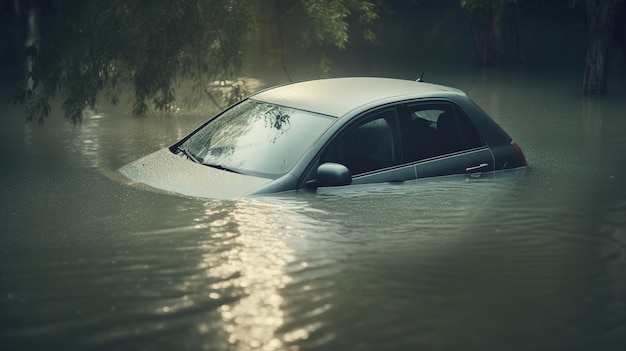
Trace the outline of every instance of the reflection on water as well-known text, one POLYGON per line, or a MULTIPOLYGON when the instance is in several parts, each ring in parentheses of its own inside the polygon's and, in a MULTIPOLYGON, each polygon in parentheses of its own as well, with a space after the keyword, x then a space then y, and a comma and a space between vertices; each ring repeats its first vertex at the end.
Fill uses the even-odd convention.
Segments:
POLYGON ((164 195, 129 186, 116 172, 117 168, 176 140, 208 118, 200 115, 133 119, 106 108, 86 114, 83 124, 72 127, 55 116, 43 127, 3 121, 0 224, 0 350, 55 349, 361 350, 451 350, 622 350, 626 342, 626 193, 624 186, 626 143, 626 103, 622 95, 582 99, 568 82, 503 73, 450 76, 442 82, 462 87, 515 138, 527 154, 531 167, 523 175, 471 181, 454 178, 309 191, 260 198, 223 201, 164 195))
MULTIPOLYGON (((210 298, 219 299, 226 293, 226 298, 239 298, 234 303, 221 305, 218 310, 221 316, 221 326, 228 336, 226 340, 238 350, 260 349, 267 350, 280 350, 283 346, 282 340, 276 336, 276 332, 283 323, 283 314, 281 307, 283 300, 279 290, 292 281, 285 271, 285 266, 294 260, 293 252, 284 241, 287 235, 293 234, 294 228, 280 220, 281 212, 286 210, 278 206, 256 206, 248 202, 236 202, 229 211, 226 218, 215 220, 212 208, 207 208, 206 217, 211 220, 210 226, 211 240, 200 244, 203 254, 199 267, 206 270, 207 276, 216 277, 219 281, 211 285, 208 293, 210 298), (227 245, 228 249, 215 253, 215 240, 227 245)), ((201 322, 198 326, 198 331, 203 334, 212 332, 212 327, 201 322)), ((206 219, 198 219, 201 223, 206 219)))

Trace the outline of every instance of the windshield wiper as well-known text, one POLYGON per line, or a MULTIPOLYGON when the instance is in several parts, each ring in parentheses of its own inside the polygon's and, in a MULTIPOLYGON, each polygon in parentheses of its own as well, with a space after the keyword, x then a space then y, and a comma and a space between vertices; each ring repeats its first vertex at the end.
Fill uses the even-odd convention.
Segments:
POLYGON ((204 165, 221 170, 223 170, 235 173, 241 173, 233 169, 225 167, 221 165, 217 164, 205 163, 201 163, 204 165))
POLYGON ((223 170, 235 173, 241 173, 233 169, 229 168, 219 164, 214 164, 202 162, 195 157, 190 151, 180 146, 177 146, 176 149, 186 156, 189 159, 196 163, 200 164, 214 168, 221 170, 223 170))
POLYGON ((189 159, 196 163, 200 163, 193 155, 193 154, 186 149, 179 146, 177 146, 177 150, 181 152, 189 159))

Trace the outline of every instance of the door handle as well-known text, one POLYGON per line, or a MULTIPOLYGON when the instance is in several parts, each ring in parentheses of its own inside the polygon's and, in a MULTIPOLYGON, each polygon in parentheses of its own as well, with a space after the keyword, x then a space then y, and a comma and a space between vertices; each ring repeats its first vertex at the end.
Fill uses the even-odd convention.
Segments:
POLYGON ((481 164, 469 167, 466 168, 466 172, 472 172, 478 170, 487 166, 489 165, 486 163, 481 163, 481 164))

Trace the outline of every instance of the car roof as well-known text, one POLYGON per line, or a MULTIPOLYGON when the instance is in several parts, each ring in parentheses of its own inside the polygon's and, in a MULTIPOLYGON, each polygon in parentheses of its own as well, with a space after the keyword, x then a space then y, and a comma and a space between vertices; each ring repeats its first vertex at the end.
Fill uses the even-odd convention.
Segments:
POLYGON ((390 78, 368 77, 351 77, 347 78, 332 78, 313 80, 287 84, 267 89, 251 96, 252 99, 337 117, 341 117, 356 109, 376 103, 380 104, 407 99, 425 97, 437 97, 453 95, 465 95, 462 91, 446 86, 408 80, 390 78))

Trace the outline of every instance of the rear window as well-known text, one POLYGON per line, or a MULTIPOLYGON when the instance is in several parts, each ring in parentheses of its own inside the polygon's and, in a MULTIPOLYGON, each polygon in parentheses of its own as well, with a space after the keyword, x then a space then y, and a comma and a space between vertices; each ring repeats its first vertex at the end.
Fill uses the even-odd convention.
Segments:
POLYGON ((464 113, 454 105, 449 103, 437 103, 435 104, 416 104, 407 106, 404 124, 407 130, 406 136, 410 139, 407 144, 408 151, 406 156, 409 162, 477 148, 486 145, 480 135, 464 113))

